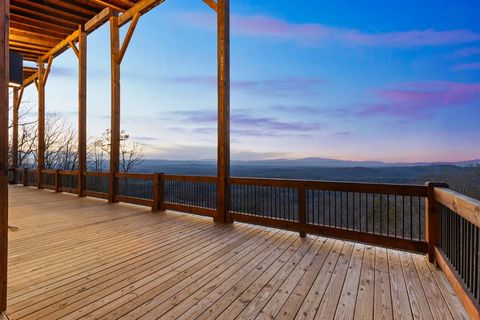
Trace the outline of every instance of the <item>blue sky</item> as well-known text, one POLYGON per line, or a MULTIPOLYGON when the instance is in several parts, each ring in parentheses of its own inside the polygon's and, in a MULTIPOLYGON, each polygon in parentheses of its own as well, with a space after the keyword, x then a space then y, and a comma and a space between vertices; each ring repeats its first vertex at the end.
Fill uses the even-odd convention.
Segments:
MULTIPOLYGON (((232 159, 257 159, 319 157, 361 160, 405 161, 450 161, 480 158, 480 6, 474 1, 404 1, 400 2, 372 1, 306 1, 302 4, 296 1, 239 1, 231 0, 231 55, 231 137, 232 159)), ((214 159, 216 155, 216 44, 215 18, 212 10, 199 0, 174 1, 170 0, 141 17, 122 64, 122 127, 135 138, 147 144, 148 158, 185 159, 214 159)), ((88 136, 98 135, 109 126, 110 94, 109 30, 107 25, 88 36, 88 136)), ((46 111, 61 113, 76 126, 77 77, 76 58, 70 49, 55 60, 46 88, 46 111)), ((25 98, 32 106, 36 106, 36 92, 32 85, 25 93, 25 98)))

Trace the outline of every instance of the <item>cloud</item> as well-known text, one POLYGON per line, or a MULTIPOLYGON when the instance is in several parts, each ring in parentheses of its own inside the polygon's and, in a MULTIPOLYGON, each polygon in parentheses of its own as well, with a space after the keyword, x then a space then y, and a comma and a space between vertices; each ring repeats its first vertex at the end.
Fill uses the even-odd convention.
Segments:
MULTIPOLYGON (((242 128, 244 131, 247 127, 249 130, 254 129, 257 134, 261 134, 263 132, 273 132, 277 131, 284 132, 310 132, 322 129, 323 126, 319 123, 312 123, 293 121, 283 121, 272 117, 264 116, 255 116, 243 111, 236 111, 231 114, 231 124, 232 128, 242 128)), ((217 113, 212 111, 186 110, 182 111, 171 112, 174 115, 180 116, 180 121, 184 121, 197 124, 208 124, 212 125, 217 123, 217 113)))
MULTIPOLYGON (((302 96, 318 94, 320 89, 327 83, 324 79, 313 77, 281 77, 276 78, 253 80, 243 80, 231 79, 231 91, 240 91, 258 95, 289 95, 302 95, 302 96)), ((177 76, 170 77, 160 76, 154 74, 142 73, 132 70, 123 70, 122 75, 124 79, 135 79, 135 81, 154 82, 161 82, 165 84, 196 85, 208 86, 217 88, 217 76, 201 75, 177 76)), ((74 68, 66 67, 58 67, 55 72, 51 72, 56 76, 70 78, 75 78, 79 76, 74 68)), ((101 79, 106 79, 110 77, 109 71, 98 69, 92 69, 88 75, 90 78, 101 79)))
MULTIPOLYGON (((175 145, 173 146, 164 146, 153 149, 149 157, 153 159, 164 158, 174 160, 199 160, 216 159, 217 153, 217 145, 213 146, 183 145, 175 145)), ((239 149, 232 147, 231 154, 231 160, 260 160, 269 159, 284 158, 292 156, 286 153, 276 152, 259 152, 251 150, 239 149)))
MULTIPOLYGON (((280 40, 297 42, 308 45, 320 45, 326 43, 337 43, 356 46, 379 46, 404 48, 426 46, 442 46, 474 42, 480 40, 480 34, 469 30, 451 30, 439 31, 432 29, 377 33, 369 33, 356 29, 335 27, 317 23, 294 23, 264 15, 247 15, 231 14, 231 29, 232 33, 245 36, 266 37, 280 40)), ((216 30, 216 22, 214 14, 198 12, 183 12, 178 14, 179 18, 190 25, 208 30, 216 30)))
MULTIPOLYGON (((231 80, 231 91, 241 91, 259 95, 290 95, 294 94, 301 95, 309 95, 316 94, 320 88, 327 83, 322 79, 313 77, 279 77, 281 78, 276 78, 257 80, 231 80)), ((166 77, 159 78, 156 80, 168 83, 172 83, 196 85, 217 86, 217 76, 204 76, 192 75, 194 76, 166 77)))
POLYGON ((158 141, 158 138, 145 136, 132 136, 130 137, 134 140, 146 142, 158 141))
POLYGON ((458 64, 453 67, 453 70, 458 71, 463 71, 476 70, 480 70, 480 63, 465 63, 463 64, 458 64))
POLYGON ((465 48, 455 51, 453 54, 453 56, 458 58, 475 56, 480 55, 480 48, 476 47, 467 47, 469 48, 465 48))
POLYGON ((404 120, 430 116, 440 109, 453 108, 464 106, 477 102, 480 98, 480 83, 467 83, 440 81, 434 81, 432 82, 410 82, 394 84, 389 88, 374 90, 373 95, 381 102, 367 104, 363 108, 357 115, 363 117, 368 117, 382 115, 404 120))

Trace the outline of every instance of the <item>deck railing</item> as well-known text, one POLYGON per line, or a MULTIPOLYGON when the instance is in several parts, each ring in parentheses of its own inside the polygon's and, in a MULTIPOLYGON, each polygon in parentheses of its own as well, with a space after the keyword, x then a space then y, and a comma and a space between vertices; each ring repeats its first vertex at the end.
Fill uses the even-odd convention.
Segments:
POLYGON ((289 180, 249 178, 230 178, 231 192, 231 215, 234 220, 298 231, 302 234, 309 233, 320 234, 423 252, 427 250, 425 239, 425 198, 428 192, 425 185, 401 185, 289 180))
POLYGON ((431 243, 434 247, 432 260, 436 262, 444 272, 470 315, 474 319, 480 319, 480 201, 468 197, 444 187, 434 187, 432 205, 435 209, 435 223, 432 229, 434 233, 431 243))
MULTIPOLYGON (((473 319, 479 316, 480 294, 480 202, 452 191, 445 184, 405 185, 336 182, 232 177, 227 181, 230 187, 229 220, 250 223, 299 232, 303 236, 310 233, 425 253, 442 268, 473 319)), ((155 210, 169 209, 212 217, 216 215, 217 178, 212 176, 189 176, 161 174, 116 173, 115 177, 117 182, 116 195, 110 195, 110 172, 84 172, 86 195, 94 197, 148 206, 155 210)), ((79 171, 13 169, 10 174, 13 183, 74 193, 78 193, 79 171)))

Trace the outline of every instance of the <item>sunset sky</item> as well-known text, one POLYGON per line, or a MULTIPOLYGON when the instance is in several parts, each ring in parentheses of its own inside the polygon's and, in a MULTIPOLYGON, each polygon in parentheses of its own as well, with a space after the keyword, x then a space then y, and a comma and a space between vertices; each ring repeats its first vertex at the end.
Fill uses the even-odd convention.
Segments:
MULTIPOLYGON (((480 158, 480 6, 477 1, 341 1, 231 0, 231 138, 232 160, 317 157, 360 160, 407 161, 453 161, 480 158)), ((122 129, 148 145, 148 158, 175 159, 216 159, 216 19, 213 11, 200 0, 168 0, 141 18, 122 64, 122 129)), ((106 25, 88 36, 88 136, 98 135, 109 127, 110 94, 109 29, 106 25)), ((46 110, 66 116, 76 127, 77 91, 77 60, 70 49, 55 60, 46 88, 46 110)), ((36 107, 37 94, 34 86, 30 86, 24 96, 25 104, 36 107)))

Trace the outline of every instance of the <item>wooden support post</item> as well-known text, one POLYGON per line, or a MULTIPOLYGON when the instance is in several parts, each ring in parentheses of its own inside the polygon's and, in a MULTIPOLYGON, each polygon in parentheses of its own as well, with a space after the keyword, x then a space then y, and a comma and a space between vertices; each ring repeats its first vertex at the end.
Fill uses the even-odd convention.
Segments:
POLYGON ((215 222, 231 223, 232 220, 229 214, 230 200, 229 180, 230 172, 230 35, 229 0, 218 0, 217 5, 217 24, 218 40, 217 38, 218 72, 218 138, 217 161, 217 213, 215 218, 215 222))
POLYGON ((154 173, 153 188, 153 198, 152 211, 164 210, 164 186, 163 173, 154 173))
MULTIPOLYGON (((12 184, 16 183, 16 177, 17 175, 15 169, 18 168, 18 133, 19 111, 19 106, 20 92, 18 88, 13 89, 13 106, 12 141, 12 152, 11 152, 13 172, 12 175, 12 184)), ((23 91, 23 87, 21 90, 23 91)))
POLYGON ((23 170, 23 185, 26 186, 27 186, 28 180, 28 170, 29 169, 25 168, 23 170))
POLYGON ((440 208, 439 203, 435 200, 434 191, 434 187, 446 188, 450 187, 444 183, 438 183, 426 182, 427 190, 427 195, 425 207, 426 209, 426 238, 428 245, 428 259, 432 264, 435 260, 435 248, 439 243, 440 238, 439 234, 440 218, 440 208))
POLYGON ((7 306, 7 271, 8 249, 8 153, 9 149, 8 142, 8 130, 9 98, 8 88, 9 80, 9 18, 10 0, 2 0, 0 3, 0 311, 5 311, 7 306))
MULTIPOLYGON (((44 64, 43 61, 38 61, 38 79, 37 83, 38 97, 38 123, 37 121, 38 129, 38 139, 37 162, 37 168, 40 170, 44 169, 45 163, 45 82, 43 81, 45 74, 44 64)), ((39 170, 39 172, 37 181, 38 183, 38 187, 40 190, 42 183, 42 178, 39 170)))
POLYGON ((119 170, 119 160, 120 138, 120 72, 119 49, 119 36, 118 13, 114 13, 110 18, 111 70, 111 107, 110 150, 110 163, 109 202, 115 202, 115 196, 117 188, 117 180, 115 175, 119 170))
MULTIPOLYGON (((299 188, 298 189, 298 222, 302 225, 300 226, 305 226, 307 222, 306 215, 306 210, 307 212, 306 205, 306 189, 302 187, 301 187, 299 188)), ((306 232, 302 230, 299 233, 302 238, 306 238, 306 232)))
POLYGON ((79 171, 78 182, 78 191, 77 193, 79 197, 84 197, 86 194, 86 176, 84 175, 87 169, 87 158, 86 154, 87 144, 87 136, 86 132, 87 124, 87 68, 87 35, 82 25, 79 27, 78 56, 78 99, 78 167, 79 171))
POLYGON ((58 169, 56 170, 55 171, 55 192, 60 192, 61 186, 61 179, 60 170, 58 169))

